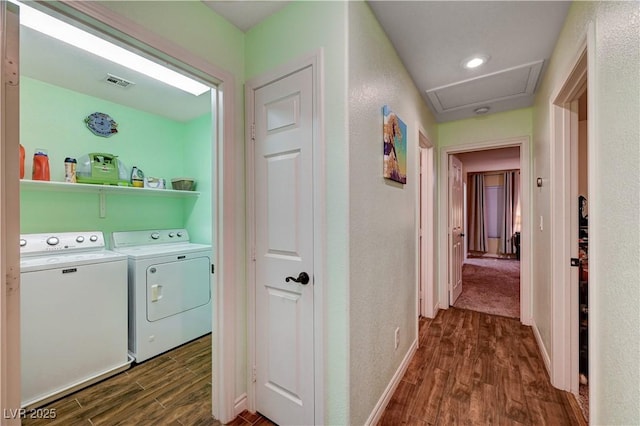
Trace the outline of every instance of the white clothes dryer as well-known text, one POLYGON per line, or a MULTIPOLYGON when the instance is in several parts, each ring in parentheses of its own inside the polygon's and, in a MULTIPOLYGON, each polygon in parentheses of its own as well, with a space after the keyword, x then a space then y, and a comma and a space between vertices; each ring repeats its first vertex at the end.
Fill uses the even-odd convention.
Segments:
POLYGON ((112 236, 112 250, 128 255, 129 323, 129 352, 139 363, 212 331, 212 296, 211 283, 212 265, 211 261, 212 253, 210 245, 191 243, 186 229, 168 229, 166 230, 132 231, 114 232, 112 236))
POLYGON ((20 299, 21 343, 21 407, 39 406, 128 368, 132 362, 127 352, 127 256, 106 250, 103 233, 99 231, 43 234, 22 234, 20 241, 21 292, 20 299))

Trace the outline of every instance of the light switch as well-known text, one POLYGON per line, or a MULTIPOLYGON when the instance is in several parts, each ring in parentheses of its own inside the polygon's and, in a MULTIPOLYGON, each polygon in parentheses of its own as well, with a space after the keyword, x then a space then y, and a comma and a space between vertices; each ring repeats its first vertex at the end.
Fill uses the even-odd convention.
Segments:
POLYGON ((540 215, 539 225, 540 231, 543 231, 543 217, 544 216, 540 215))

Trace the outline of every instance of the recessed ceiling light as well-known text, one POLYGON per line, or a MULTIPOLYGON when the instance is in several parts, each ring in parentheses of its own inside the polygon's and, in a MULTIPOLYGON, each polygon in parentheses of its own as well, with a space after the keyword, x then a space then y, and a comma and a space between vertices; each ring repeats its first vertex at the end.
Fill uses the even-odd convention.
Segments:
POLYGON ((484 107, 481 107, 474 109, 474 113, 478 114, 479 115, 488 113, 490 109, 490 107, 486 106, 482 106, 484 107))
POLYGON ((475 55, 463 61, 462 66, 465 68, 469 69, 473 69, 478 67, 486 63, 489 59, 489 57, 485 55, 475 55))

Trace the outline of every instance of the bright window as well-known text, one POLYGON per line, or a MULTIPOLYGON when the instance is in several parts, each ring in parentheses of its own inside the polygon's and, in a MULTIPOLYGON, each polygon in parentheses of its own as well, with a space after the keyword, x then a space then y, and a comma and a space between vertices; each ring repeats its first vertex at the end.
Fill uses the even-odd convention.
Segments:
POLYGON ((487 236, 490 238, 500 238, 501 234, 500 229, 504 213, 504 186, 487 186, 485 189, 485 212, 487 224, 487 236))

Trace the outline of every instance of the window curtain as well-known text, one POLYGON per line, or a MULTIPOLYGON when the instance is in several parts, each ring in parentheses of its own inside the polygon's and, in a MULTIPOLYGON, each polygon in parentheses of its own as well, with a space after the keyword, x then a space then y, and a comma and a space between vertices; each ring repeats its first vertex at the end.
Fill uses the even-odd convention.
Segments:
POLYGON ((471 178, 472 182, 470 190, 469 235, 468 243, 470 251, 487 252, 488 242, 486 231, 485 203, 484 180, 484 174, 471 174, 471 178))
POLYGON ((504 254, 511 254, 515 253, 515 248, 512 242, 512 238, 514 234, 519 226, 519 172, 515 171, 508 171, 503 174, 504 180, 504 213, 502 219, 500 246, 500 252, 504 254))

